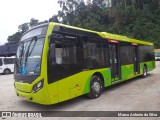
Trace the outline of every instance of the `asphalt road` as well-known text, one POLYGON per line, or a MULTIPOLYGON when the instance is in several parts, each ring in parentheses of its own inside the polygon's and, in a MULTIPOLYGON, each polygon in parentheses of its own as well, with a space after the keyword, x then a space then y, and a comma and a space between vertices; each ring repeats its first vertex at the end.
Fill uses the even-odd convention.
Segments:
MULTIPOLYGON (((13 74, 11 75, 0 75, 0 111, 160 111, 160 62, 156 62, 156 69, 151 72, 149 72, 149 74, 147 78, 142 78, 138 77, 116 85, 105 89, 101 96, 99 98, 95 99, 89 99, 85 96, 81 96, 77 98, 53 105, 47 106, 34 103, 28 102, 17 97, 14 89, 13 82, 14 82, 13 78, 13 74)), ((104 118, 83 118, 84 119, 95 119, 99 120, 103 119, 107 120, 104 118)), ((146 120, 151 118, 140 118, 146 120)), ((59 118, 58 116, 58 119, 63 119, 65 118, 59 118)), ((138 119, 136 118, 132 118, 136 120, 138 119)), ((157 119, 158 120, 158 118, 154 118, 152 119, 157 119)), ((65 119, 70 119, 71 118, 67 118, 65 119)), ((77 118, 77 119, 81 119, 81 118, 77 118)), ((109 118, 112 119, 114 118, 109 118)), ((121 119, 123 118, 118 118, 121 119)))

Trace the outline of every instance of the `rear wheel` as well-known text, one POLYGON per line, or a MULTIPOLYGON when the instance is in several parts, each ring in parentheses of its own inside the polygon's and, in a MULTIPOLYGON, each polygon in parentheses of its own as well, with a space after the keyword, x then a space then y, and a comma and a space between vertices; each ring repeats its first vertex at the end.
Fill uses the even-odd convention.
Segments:
POLYGON ((147 67, 145 65, 143 68, 143 73, 142 77, 145 77, 143 78, 147 77, 148 73, 147 72, 147 67))
POLYGON ((9 69, 5 69, 3 73, 6 75, 6 74, 10 74, 11 72, 11 70, 9 69))
POLYGON ((88 97, 94 99, 94 98, 98 98, 101 94, 104 86, 103 87, 103 82, 101 78, 98 76, 94 75, 93 77, 92 75, 90 86, 90 94, 89 92, 88 97))

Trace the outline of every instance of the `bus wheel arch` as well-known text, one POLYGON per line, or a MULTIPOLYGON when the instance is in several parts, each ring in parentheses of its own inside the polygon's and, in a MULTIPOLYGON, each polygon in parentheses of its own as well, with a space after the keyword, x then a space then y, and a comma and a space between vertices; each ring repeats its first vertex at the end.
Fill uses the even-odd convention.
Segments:
POLYGON ((89 83, 90 92, 86 95, 90 98, 93 99, 98 98, 101 94, 104 88, 104 79, 101 73, 97 72, 93 74, 90 80, 90 85, 89 83))
POLYGON ((143 66, 143 71, 142 76, 143 78, 147 77, 148 73, 147 65, 145 63, 143 66))
POLYGON ((9 74, 11 73, 11 71, 9 68, 5 68, 3 72, 3 74, 6 74, 4 75, 9 74))

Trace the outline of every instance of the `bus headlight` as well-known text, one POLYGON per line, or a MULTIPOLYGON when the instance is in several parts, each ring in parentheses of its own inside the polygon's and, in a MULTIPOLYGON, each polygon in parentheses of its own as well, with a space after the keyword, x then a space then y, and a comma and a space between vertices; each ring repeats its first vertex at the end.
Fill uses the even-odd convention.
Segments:
POLYGON ((41 89, 42 87, 43 89, 44 80, 41 80, 41 81, 34 85, 32 91, 34 93, 35 93, 41 89))

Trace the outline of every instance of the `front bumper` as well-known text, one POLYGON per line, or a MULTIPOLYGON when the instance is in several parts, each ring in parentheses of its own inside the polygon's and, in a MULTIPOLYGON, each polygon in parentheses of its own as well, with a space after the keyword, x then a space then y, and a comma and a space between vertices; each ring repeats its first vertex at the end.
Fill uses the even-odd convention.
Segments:
POLYGON ((42 89, 35 93, 30 92, 30 94, 28 91, 28 93, 20 91, 17 89, 16 88, 16 92, 17 96, 28 101, 37 103, 47 105, 51 104, 49 99, 48 94, 45 88, 42 88, 42 89))

